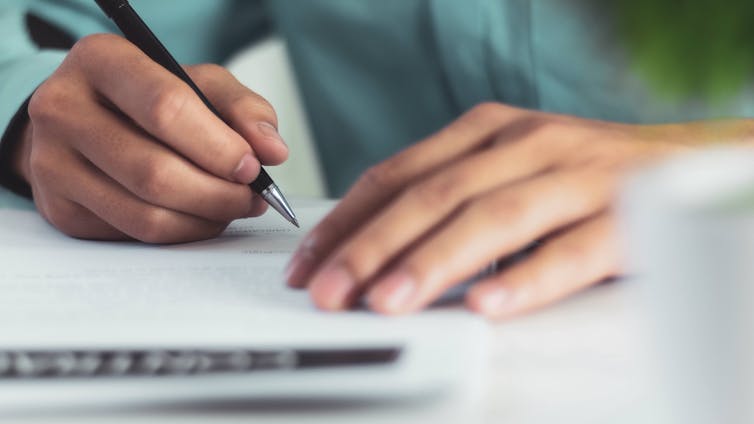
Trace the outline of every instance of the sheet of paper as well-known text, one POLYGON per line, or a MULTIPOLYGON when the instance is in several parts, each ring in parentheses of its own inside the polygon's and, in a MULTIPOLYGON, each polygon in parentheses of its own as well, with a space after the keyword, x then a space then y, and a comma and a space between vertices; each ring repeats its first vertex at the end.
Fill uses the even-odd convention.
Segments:
POLYGON ((149 246, 137 243, 107 243, 73 240, 58 233, 32 211, 0 210, 0 345, 76 344, 80 345, 109 343, 115 345, 168 343, 172 344, 297 343, 302 344, 371 342, 404 338, 414 333, 440 333, 458 323, 472 320, 466 313, 454 309, 439 309, 408 318, 389 319, 364 311, 341 314, 325 314, 314 309, 306 292, 288 289, 282 280, 284 266, 303 235, 332 208, 333 202, 301 201, 294 205, 303 225, 301 230, 293 228, 279 216, 269 213, 262 218, 235 222, 222 236, 214 240, 175 246, 149 246))
POLYGON ((301 225, 300 229, 295 228, 272 210, 261 217, 236 221, 218 238, 206 241, 173 246, 148 246, 138 243, 121 242, 117 243, 84 241, 70 238, 55 230, 34 211, 10 208, 0 208, 0 254, 26 248, 55 252, 87 249, 100 251, 104 249, 121 253, 137 251, 140 256, 147 251, 197 251, 209 253, 240 253, 261 254, 268 253, 291 254, 301 239, 336 203, 328 200, 302 199, 296 201, 296 211, 301 225))

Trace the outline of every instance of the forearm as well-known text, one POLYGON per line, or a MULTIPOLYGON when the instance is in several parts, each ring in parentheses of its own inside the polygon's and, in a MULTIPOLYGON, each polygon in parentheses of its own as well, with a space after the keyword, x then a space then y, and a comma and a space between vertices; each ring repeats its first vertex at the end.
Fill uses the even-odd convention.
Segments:
POLYGON ((727 119, 700 121, 648 126, 644 130, 649 141, 669 142, 694 148, 707 147, 723 144, 735 144, 754 147, 754 118, 732 118, 727 119))

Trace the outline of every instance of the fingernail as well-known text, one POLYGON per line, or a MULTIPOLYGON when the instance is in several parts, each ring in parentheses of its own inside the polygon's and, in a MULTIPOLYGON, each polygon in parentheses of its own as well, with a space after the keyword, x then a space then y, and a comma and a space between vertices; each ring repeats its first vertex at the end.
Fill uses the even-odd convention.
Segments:
POLYGON ((417 285, 414 279, 406 271, 397 271, 390 274, 384 279, 376 284, 374 289, 370 293, 368 297, 368 303, 372 309, 389 314, 396 314, 406 312, 411 306, 415 298, 417 290, 417 285))
POLYGON ((351 275, 342 266, 337 266, 325 270, 317 276, 311 285, 310 290, 316 304, 321 308, 327 310, 338 310, 346 308, 357 288, 357 286, 351 275))
POLYGON ((285 146, 287 146, 284 140, 280 135, 278 131, 272 124, 265 122, 261 122, 257 124, 257 125, 261 133, 266 137, 271 138, 279 142, 285 146))
POLYGON ((286 266, 284 270, 284 280, 290 285, 294 285, 291 278, 292 276, 300 266, 299 264, 301 260, 299 253, 295 253, 289 262, 286 266))
POLYGON ((259 172, 259 165, 257 159, 247 152, 243 157, 234 171, 233 176, 236 181, 243 184, 249 184, 256 178, 259 172))
POLYGON ((477 295, 482 297, 479 301, 479 306, 483 314, 489 316, 497 315, 504 311, 511 301, 511 293, 507 290, 501 287, 495 287, 495 288, 487 290, 481 294, 477 295))
POLYGON ((287 283, 292 287, 303 287, 306 281, 305 280, 315 261, 314 251, 315 239, 310 236, 304 240, 301 245, 292 256, 292 258, 286 267, 284 276, 287 283))
POLYGON ((303 288, 306 284, 306 275, 314 262, 314 258, 310 256, 304 256, 300 255, 293 258, 286 269, 285 274, 285 279, 289 286, 296 288, 303 288))

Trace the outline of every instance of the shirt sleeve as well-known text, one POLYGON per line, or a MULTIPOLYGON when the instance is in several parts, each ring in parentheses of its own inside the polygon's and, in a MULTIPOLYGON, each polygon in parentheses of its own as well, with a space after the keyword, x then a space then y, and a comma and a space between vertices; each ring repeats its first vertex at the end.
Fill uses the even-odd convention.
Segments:
POLYGON ((30 195, 28 188, 23 186, 13 175, 9 168, 9 157, 15 147, 10 145, 19 133, 18 128, 25 124, 26 114, 19 111, 34 90, 58 67, 65 57, 65 50, 40 49, 31 38, 27 23, 27 11, 23 6, 0 8, 0 45, 0 114, 0 127, 2 135, 0 139, 0 183, 15 192, 26 196, 30 195))

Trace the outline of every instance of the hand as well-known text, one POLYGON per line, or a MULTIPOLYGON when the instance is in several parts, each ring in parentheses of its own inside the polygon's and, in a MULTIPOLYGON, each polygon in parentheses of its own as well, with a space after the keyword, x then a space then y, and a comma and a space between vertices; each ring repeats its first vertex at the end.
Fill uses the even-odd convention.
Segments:
POLYGON ((72 237, 106 240, 135 239, 150 243, 174 243, 210 238, 218 234, 234 219, 261 215, 267 209, 264 201, 253 194, 247 185, 257 177, 261 164, 279 164, 287 158, 288 150, 276 130, 277 122, 274 110, 266 101, 239 83, 229 72, 215 65, 187 66, 187 71, 229 124, 213 115, 186 84, 150 59, 125 39, 112 35, 89 36, 77 43, 58 70, 34 93, 29 106, 30 119, 24 140, 15 160, 17 170, 31 184, 37 209, 54 226, 72 237))
POLYGON ((528 258, 474 286, 465 296, 469 308, 492 318, 509 317, 549 303, 621 272, 621 257, 617 243, 611 202, 623 174, 636 166, 687 147, 673 141, 694 134, 680 126, 643 127, 586 120, 518 109, 496 104, 479 106, 439 133, 367 171, 336 208, 305 239, 288 268, 289 285, 308 288, 316 305, 329 311, 347 308, 363 294, 372 310, 387 314, 404 314, 425 307, 452 286, 471 277, 493 261, 518 252, 539 239, 542 245, 528 258))

